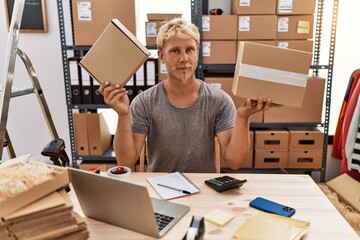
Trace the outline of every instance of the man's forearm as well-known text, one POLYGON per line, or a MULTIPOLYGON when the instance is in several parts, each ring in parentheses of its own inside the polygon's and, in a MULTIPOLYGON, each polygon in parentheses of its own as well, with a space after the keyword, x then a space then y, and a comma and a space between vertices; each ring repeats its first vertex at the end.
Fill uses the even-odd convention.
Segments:
POLYGON ((124 116, 118 116, 118 120, 116 132, 115 131, 113 146, 118 164, 121 165, 129 166, 130 167, 134 165, 137 159, 136 149, 135 147, 130 121, 130 117, 131 116, 128 115, 124 116))

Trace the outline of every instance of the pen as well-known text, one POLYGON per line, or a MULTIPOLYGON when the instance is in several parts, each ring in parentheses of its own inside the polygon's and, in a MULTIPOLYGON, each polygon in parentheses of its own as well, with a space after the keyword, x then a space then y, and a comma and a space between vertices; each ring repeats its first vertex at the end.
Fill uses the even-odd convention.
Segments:
POLYGON ((181 192, 185 194, 192 194, 190 192, 185 190, 179 189, 169 186, 161 184, 158 184, 158 186, 160 186, 174 190, 181 192))

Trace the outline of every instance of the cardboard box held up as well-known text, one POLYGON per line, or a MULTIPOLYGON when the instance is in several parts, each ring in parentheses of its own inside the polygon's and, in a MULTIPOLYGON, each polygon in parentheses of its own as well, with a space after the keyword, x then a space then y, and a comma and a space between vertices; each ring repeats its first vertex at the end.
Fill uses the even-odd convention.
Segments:
POLYGON ((268 97, 272 98, 273 103, 289 106, 301 107, 306 88, 308 73, 312 58, 312 53, 289 49, 284 49, 271 46, 248 42, 240 42, 239 45, 233 83, 232 87, 232 91, 236 96, 241 97, 255 99, 261 95, 265 100, 268 97))
POLYGON ((123 86, 129 81, 133 75, 144 63, 150 55, 150 53, 132 33, 126 29, 126 27, 117 19, 113 19, 108 25, 92 47, 79 64, 96 80, 101 83, 108 81, 112 84, 120 84, 118 85, 123 86))

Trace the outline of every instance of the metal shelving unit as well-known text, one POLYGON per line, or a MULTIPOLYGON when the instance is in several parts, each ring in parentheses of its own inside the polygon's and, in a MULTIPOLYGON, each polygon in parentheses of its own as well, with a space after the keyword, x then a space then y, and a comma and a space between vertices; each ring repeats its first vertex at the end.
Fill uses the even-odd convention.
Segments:
MULTIPOLYGON (((339 0, 334 0, 333 7, 330 40, 330 46, 328 63, 324 65, 320 65, 320 57, 322 28, 325 0, 318 0, 317 3, 316 19, 315 23, 314 54, 313 62, 311 69, 316 76, 321 71, 327 71, 326 89, 325 98, 325 112, 324 121, 320 123, 312 123, 296 124, 292 123, 281 124, 282 127, 322 127, 324 130, 324 139, 322 165, 321 169, 305 169, 300 170, 296 169, 291 170, 287 169, 289 172, 306 171, 321 171, 320 181, 324 181, 325 177, 328 141, 328 135, 330 112, 332 77, 335 48, 336 26, 339 0)), ((73 105, 71 101, 71 95, 70 76, 67 51, 74 51, 74 55, 78 57, 83 56, 85 51, 89 50, 89 46, 81 47, 66 44, 63 5, 62 0, 57 0, 60 36, 61 40, 61 46, 66 98, 67 103, 71 150, 72 158, 72 165, 77 167, 77 160, 86 160, 115 161, 115 155, 111 148, 102 156, 79 156, 76 154, 75 147, 73 110, 95 110, 99 108, 106 108, 106 105, 82 105, 73 105)), ((202 57, 200 53, 199 57, 198 68, 196 71, 198 79, 204 79, 204 73, 215 71, 230 73, 235 69, 235 65, 217 64, 206 65, 202 63, 202 57)), ((208 1, 196 0, 191 0, 191 21, 198 26, 200 33, 202 30, 202 14, 208 5, 208 1)), ((252 124, 251 127, 279 127, 280 124, 252 124)), ((257 169, 250 169, 253 171, 257 169)))

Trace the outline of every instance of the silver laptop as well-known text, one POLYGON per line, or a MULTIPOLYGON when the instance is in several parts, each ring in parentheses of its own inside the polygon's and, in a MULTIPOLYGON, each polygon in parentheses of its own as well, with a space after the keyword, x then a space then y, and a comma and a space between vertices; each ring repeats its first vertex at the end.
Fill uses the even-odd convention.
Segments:
POLYGON ((173 226, 191 209, 187 206, 158 199, 150 198, 146 187, 128 182, 73 168, 69 168, 69 171, 72 185, 78 199, 83 212, 88 217, 127 229, 157 238, 161 237, 173 226), (156 220, 161 216, 162 220, 156 220))

